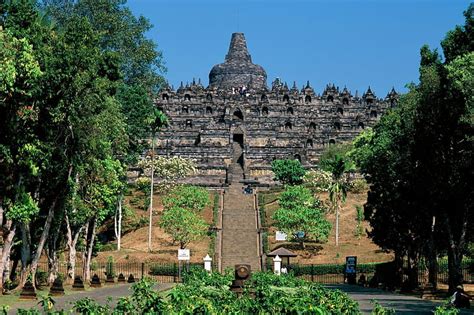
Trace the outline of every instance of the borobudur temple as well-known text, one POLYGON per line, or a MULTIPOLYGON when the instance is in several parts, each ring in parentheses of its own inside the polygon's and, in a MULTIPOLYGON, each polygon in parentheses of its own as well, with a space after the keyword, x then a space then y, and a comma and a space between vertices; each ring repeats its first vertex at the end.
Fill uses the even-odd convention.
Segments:
POLYGON ((294 82, 291 88, 277 78, 267 88, 267 76, 263 67, 254 64, 248 51, 244 34, 234 33, 224 62, 213 67, 209 75, 209 84, 207 88, 193 79, 191 84, 181 85, 176 91, 168 85, 162 89, 155 103, 169 118, 169 125, 156 135, 156 154, 163 156, 179 156, 195 160, 199 170, 199 176, 190 179, 192 183, 210 186, 223 186, 232 180, 237 179, 264 185, 272 183, 271 162, 276 159, 299 159, 306 168, 315 167, 322 152, 329 145, 353 140, 364 128, 373 126, 386 110, 396 105, 398 96, 393 88, 384 99, 377 98, 370 88, 360 97, 357 92, 353 96, 347 88, 340 89, 332 84, 326 86, 322 94, 316 94, 308 81, 300 90, 294 82))

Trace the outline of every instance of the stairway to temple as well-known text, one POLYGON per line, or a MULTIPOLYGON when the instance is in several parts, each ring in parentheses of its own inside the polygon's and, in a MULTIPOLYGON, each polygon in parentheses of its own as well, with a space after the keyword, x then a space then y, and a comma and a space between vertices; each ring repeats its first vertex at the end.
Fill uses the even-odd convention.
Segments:
POLYGON ((258 238, 256 220, 256 214, 254 206, 254 196, 251 194, 247 195, 242 193, 242 185, 237 182, 233 182, 229 187, 224 196, 223 220, 222 229, 222 270, 228 267, 234 268, 236 264, 250 264, 252 271, 260 270, 259 254, 258 249, 258 238))
POLYGON ((243 194, 243 186, 239 181, 243 179, 243 168, 239 162, 242 157, 242 148, 240 144, 234 143, 233 163, 229 166, 229 174, 230 184, 224 195, 223 220, 222 223, 222 271, 229 267, 233 268, 237 264, 250 264, 252 271, 260 270, 256 213, 254 205, 254 198, 253 194, 243 194))

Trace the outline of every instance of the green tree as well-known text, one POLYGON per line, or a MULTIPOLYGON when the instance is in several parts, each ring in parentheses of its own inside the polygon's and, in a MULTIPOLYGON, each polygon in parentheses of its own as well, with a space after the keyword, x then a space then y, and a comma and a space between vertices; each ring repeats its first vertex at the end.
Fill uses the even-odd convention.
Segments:
POLYGON ((330 223, 324 218, 324 207, 322 203, 319 199, 313 197, 310 190, 302 186, 287 186, 278 199, 279 207, 275 212, 272 217, 275 222, 275 227, 289 235, 293 239, 297 239, 304 249, 304 239, 311 239, 324 242, 327 240, 331 227, 330 223), (304 232, 303 236, 298 232, 304 232))
POLYGON ((158 131, 167 124, 167 118, 162 112, 157 109, 154 109, 153 116, 151 116, 149 121, 151 130, 151 152, 150 175, 150 191, 149 214, 149 220, 148 243, 148 249, 151 253, 152 249, 152 229, 153 207, 154 184, 155 166, 155 136, 158 131))
POLYGON ((355 168, 354 164, 346 157, 336 154, 330 159, 324 161, 322 168, 331 173, 332 177, 331 183, 329 185, 328 189, 330 200, 332 204, 332 207, 335 212, 335 230, 336 228, 335 243, 337 247, 339 244, 339 214, 341 205, 344 204, 347 196, 347 192, 349 188, 348 173, 354 170, 355 168))
MULTIPOLYGON (((401 98, 399 108, 386 114, 374 128, 372 137, 356 142, 358 164, 367 177, 370 187, 365 213, 372 227, 370 235, 377 244, 395 251, 398 261, 402 255, 407 257, 414 274, 419 258, 424 255, 428 260, 429 281, 436 285, 436 259, 440 251, 448 253, 449 285, 451 291, 462 281, 461 262, 467 245, 472 239, 473 204, 472 198, 473 160, 472 87, 473 77, 472 54, 474 50, 474 6, 472 3, 465 12, 465 24, 449 32, 441 44, 445 57, 444 62, 436 50, 430 50, 428 46, 421 47, 420 76, 419 85, 409 85, 410 92, 401 98)), ((416 285, 416 276, 408 278, 416 285)))
POLYGON ((177 207, 183 208, 198 213, 205 209, 206 206, 209 206, 210 202, 209 193, 206 189, 200 187, 189 185, 180 185, 171 190, 163 199, 163 204, 166 209, 177 207))
POLYGON ((320 165, 324 165, 327 161, 333 160, 336 156, 343 156, 343 157, 347 156, 352 149, 353 149, 353 145, 352 142, 344 142, 342 143, 332 144, 326 147, 322 153, 319 161, 320 165))
POLYGON ((272 163, 272 170, 275 176, 275 180, 277 180, 284 184, 293 185, 301 184, 304 176, 306 172, 304 168, 301 164, 299 160, 293 160, 288 159, 284 160, 274 160, 272 163))
POLYGON ((190 242, 201 239, 205 236, 208 230, 208 224, 196 213, 187 209, 178 207, 174 207, 169 209, 165 209, 160 219, 160 226, 165 232, 171 236, 174 242, 178 242, 181 249, 184 249, 190 242))
MULTIPOLYGON (((115 100, 119 103, 125 124, 125 132, 128 142, 127 149, 115 156, 127 165, 134 164, 145 149, 145 143, 141 140, 148 137, 151 129, 152 135, 152 146, 154 146, 154 136, 159 127, 156 122, 165 122, 166 117, 154 108, 153 99, 155 92, 165 83, 162 74, 167 69, 163 66, 162 53, 157 48, 156 43, 144 36, 153 27, 148 20, 142 16, 136 17, 126 5, 126 0, 81 0, 77 1, 61 0, 45 0, 41 2, 44 10, 59 26, 67 26, 72 18, 78 18, 85 19, 99 36, 97 46, 107 57, 104 62, 100 73, 119 83, 109 89, 115 100)), ((120 222, 122 207, 120 200, 116 206, 117 238, 120 244, 120 222)), ((150 197, 150 234, 151 230, 152 202, 154 201, 150 197)), ((123 199, 121 191, 119 200, 123 199)), ((125 175, 121 179, 126 180, 125 175)))

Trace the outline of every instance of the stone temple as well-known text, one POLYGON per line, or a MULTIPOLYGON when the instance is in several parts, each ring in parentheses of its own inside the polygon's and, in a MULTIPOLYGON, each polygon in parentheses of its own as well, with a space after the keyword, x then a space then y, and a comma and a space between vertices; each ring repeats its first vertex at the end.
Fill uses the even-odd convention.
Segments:
POLYGON ((361 96, 351 94, 347 88, 340 89, 332 85, 327 85, 321 95, 316 93, 308 81, 300 90, 295 83, 290 87, 276 78, 268 88, 266 71, 261 66, 254 64, 248 51, 244 34, 234 33, 224 62, 213 67, 209 75, 209 84, 207 88, 193 79, 191 84, 182 85, 176 90, 168 86, 164 87, 155 102, 157 107, 169 117, 169 126, 156 135, 156 154, 166 156, 179 156, 195 160, 199 170, 199 175, 190 180, 197 184, 212 186, 223 186, 232 181, 241 180, 258 184, 268 184, 272 182, 271 162, 276 159, 299 159, 306 168, 311 168, 316 165, 323 150, 329 145, 353 140, 364 128, 373 126, 386 110, 396 105, 398 96, 394 89, 383 99, 377 98, 370 88, 361 96))

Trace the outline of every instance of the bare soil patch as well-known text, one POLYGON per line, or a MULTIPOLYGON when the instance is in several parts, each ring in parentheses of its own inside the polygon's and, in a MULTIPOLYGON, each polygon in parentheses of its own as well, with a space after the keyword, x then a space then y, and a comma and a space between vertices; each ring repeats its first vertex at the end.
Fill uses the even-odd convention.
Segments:
MULTIPOLYGON (((160 194, 155 194, 153 198, 154 211, 153 215, 152 244, 152 252, 148 252, 148 224, 122 236, 121 251, 110 251, 100 252, 96 258, 97 261, 106 261, 110 255, 115 260, 113 261, 122 263, 129 262, 149 262, 172 263, 177 262, 177 252, 179 248, 179 244, 173 244, 172 240, 159 226, 159 221, 163 211, 163 206, 160 194)), ((191 252, 191 263, 202 263, 202 259, 208 253, 211 240, 209 236, 203 239, 187 245, 191 252)), ((125 204, 131 208, 135 215, 148 219, 148 211, 143 210, 143 200, 146 197, 140 192, 133 192, 133 194, 125 199, 125 204), (137 204, 137 200, 142 200, 137 204)), ((212 224, 213 212, 213 194, 211 191, 210 196, 211 201, 209 206, 205 208, 201 214, 208 224, 212 224)))
MULTIPOLYGON (((266 215, 266 220, 270 225, 268 234, 269 245, 269 249, 272 250, 282 246, 295 252, 299 256, 292 259, 292 262, 303 264, 315 264, 344 263, 346 256, 358 256, 358 263, 373 262, 381 262, 393 260, 393 254, 382 251, 367 235, 366 231, 371 229, 368 222, 363 222, 364 233, 359 239, 356 235, 356 205, 364 206, 367 197, 366 193, 358 194, 349 193, 345 203, 340 211, 339 228, 340 232, 339 237, 339 246, 335 247, 335 215, 332 211, 327 214, 327 218, 331 222, 332 226, 331 232, 327 243, 305 243, 306 247, 303 251, 298 243, 275 241, 275 234, 276 230, 271 224, 272 222, 271 217, 278 206, 278 201, 273 201, 265 205, 266 215)), ((323 202, 328 203, 329 199, 328 193, 321 193, 317 195, 323 202)), ((274 200, 274 196, 268 200, 274 200)))

